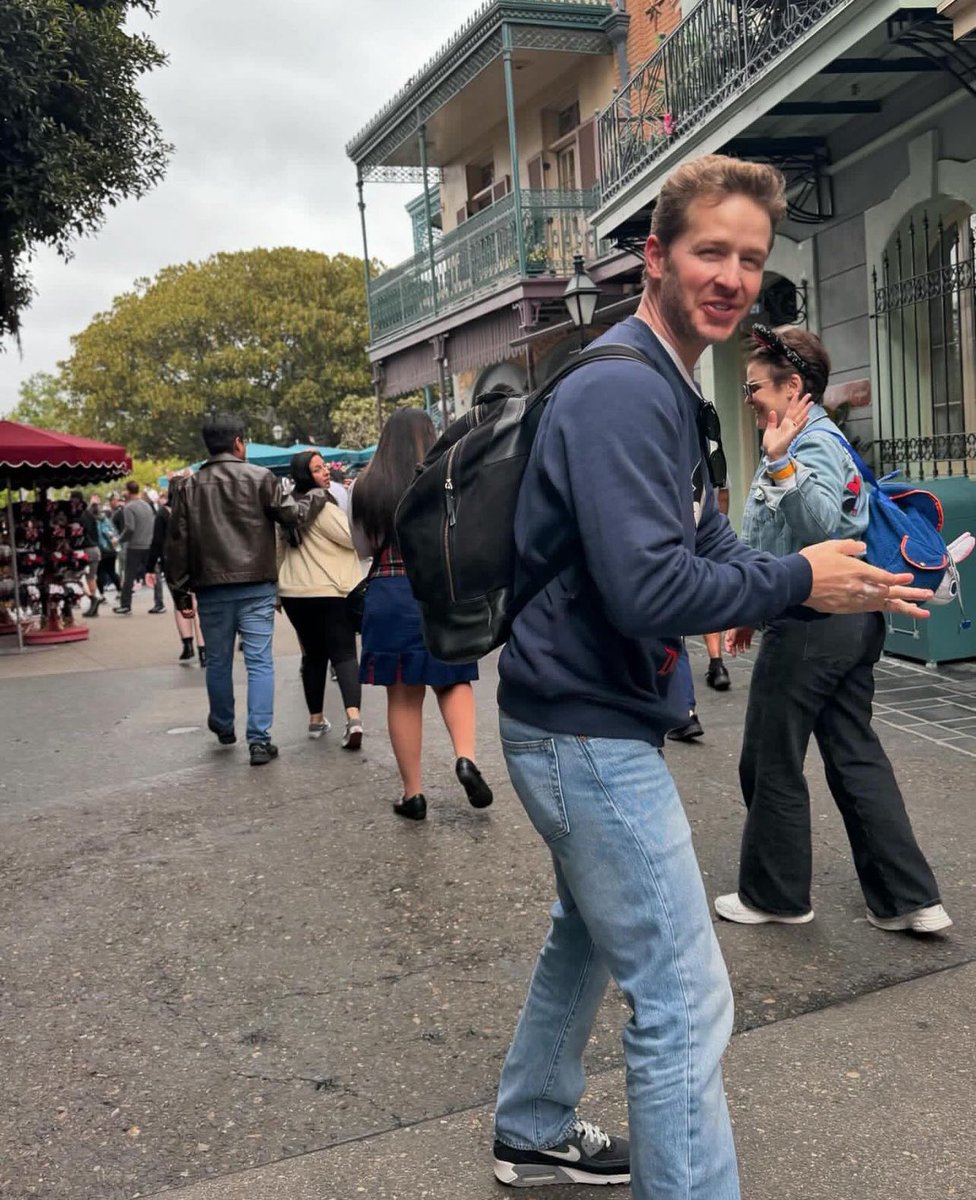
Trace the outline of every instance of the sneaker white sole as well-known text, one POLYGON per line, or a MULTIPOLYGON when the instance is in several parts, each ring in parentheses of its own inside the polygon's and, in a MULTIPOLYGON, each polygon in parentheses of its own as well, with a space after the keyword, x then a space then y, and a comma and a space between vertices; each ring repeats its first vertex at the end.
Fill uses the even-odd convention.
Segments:
POLYGON ((749 908, 736 898, 731 902, 727 902, 725 897, 717 897, 714 903, 715 911, 724 919, 738 924, 754 925, 774 923, 793 925, 805 924, 813 921, 815 915, 813 910, 797 916, 788 916, 767 913, 749 908))
POLYGON ((322 725, 324 726, 313 728, 309 726, 307 737, 312 740, 317 740, 330 731, 331 726, 328 722, 322 725))
POLYGON ((868 909, 866 913, 868 922, 876 928, 886 931, 909 931, 919 933, 935 933, 949 928, 954 924, 946 911, 939 906, 940 911, 928 914, 915 912, 888 919, 878 917, 868 909))
POLYGON ((615 1185, 625 1185, 630 1183, 631 1179, 630 1173, 611 1175, 599 1175, 583 1170, 575 1169, 567 1165, 517 1164, 495 1159, 494 1164, 495 1177, 500 1183, 514 1187, 537 1187, 560 1184, 615 1185))

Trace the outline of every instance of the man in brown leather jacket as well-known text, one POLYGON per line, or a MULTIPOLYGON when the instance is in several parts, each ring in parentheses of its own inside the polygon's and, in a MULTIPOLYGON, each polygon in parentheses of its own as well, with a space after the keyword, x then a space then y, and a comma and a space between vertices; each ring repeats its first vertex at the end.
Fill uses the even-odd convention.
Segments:
POLYGON ((279 755, 270 737, 273 714, 274 672, 272 649, 277 572, 275 524, 296 528, 301 510, 270 471, 245 462, 244 428, 240 418, 221 414, 206 423, 201 431, 209 456, 195 474, 171 481, 171 512, 164 559, 175 606, 187 615, 192 614, 191 592, 196 595, 199 618, 207 646, 207 684, 210 706, 208 726, 223 746, 236 742, 232 669, 235 640, 240 638, 247 670, 247 738, 252 766, 263 765, 279 755))

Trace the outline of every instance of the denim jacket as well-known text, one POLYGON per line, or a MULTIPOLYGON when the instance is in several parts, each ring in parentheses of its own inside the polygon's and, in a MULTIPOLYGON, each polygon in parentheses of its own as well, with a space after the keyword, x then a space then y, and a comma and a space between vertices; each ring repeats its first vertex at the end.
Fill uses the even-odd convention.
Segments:
POLYGON ((822 406, 813 405, 805 429, 790 447, 789 455, 796 473, 782 484, 773 482, 766 474, 767 460, 763 459, 752 482, 743 515, 742 540, 751 547, 781 557, 813 544, 833 538, 862 538, 868 524, 868 493, 853 463, 840 443, 825 430, 835 428, 822 406))

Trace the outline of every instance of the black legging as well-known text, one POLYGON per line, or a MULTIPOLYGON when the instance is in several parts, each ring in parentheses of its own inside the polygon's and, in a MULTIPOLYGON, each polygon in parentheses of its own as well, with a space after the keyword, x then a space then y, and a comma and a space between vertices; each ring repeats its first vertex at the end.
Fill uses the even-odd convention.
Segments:
POLYGON ((97 567, 97 588, 100 593, 104 593, 106 587, 110 582, 115 588, 118 594, 121 590, 121 582, 116 570, 116 564, 117 558, 116 554, 103 551, 97 567))
POLYGON ((344 597, 312 597, 306 598, 282 597, 282 605, 297 634, 303 650, 303 685, 309 714, 323 712, 324 696, 329 662, 334 666, 345 709, 361 706, 361 689, 356 651, 355 632, 348 620, 344 597))

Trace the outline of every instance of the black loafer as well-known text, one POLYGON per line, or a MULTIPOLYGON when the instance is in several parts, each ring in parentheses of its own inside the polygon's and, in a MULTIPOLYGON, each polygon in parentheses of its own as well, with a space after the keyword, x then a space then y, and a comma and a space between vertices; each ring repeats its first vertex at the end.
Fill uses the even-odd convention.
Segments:
POLYGON ((687 723, 671 730, 666 735, 668 739, 674 741, 691 742, 698 738, 703 736, 704 730, 696 714, 692 715, 687 723))
POLYGON ((470 804, 477 809, 485 808, 491 805, 493 801, 493 793, 483 778, 478 768, 471 760, 462 757, 457 759, 455 769, 457 777, 465 791, 470 804))
POLYGON ((730 675, 723 663, 720 662, 708 667, 705 678, 707 685, 717 691, 724 691, 729 689, 731 684, 730 675))
POLYGON ((408 798, 404 797, 393 803, 393 810, 396 815, 415 821, 420 821, 425 819, 427 811, 427 806, 425 797, 421 792, 408 798))

